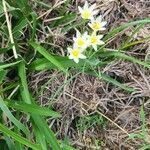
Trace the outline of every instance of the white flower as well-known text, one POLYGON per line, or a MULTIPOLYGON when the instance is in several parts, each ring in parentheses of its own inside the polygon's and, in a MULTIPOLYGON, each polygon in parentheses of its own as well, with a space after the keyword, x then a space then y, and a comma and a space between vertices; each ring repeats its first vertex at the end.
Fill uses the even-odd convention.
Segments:
POLYGON ((89 46, 88 35, 88 34, 86 31, 82 36, 81 34, 77 29, 76 32, 76 37, 73 38, 74 42, 74 46, 76 47, 84 50, 85 49, 89 46))
POLYGON ((90 44, 94 49, 96 52, 97 50, 97 45, 101 45, 106 44, 101 40, 103 36, 104 35, 96 35, 96 32, 93 32, 91 36, 89 36, 90 44))
POLYGON ((86 1, 82 9, 80 6, 78 8, 82 18, 85 19, 92 19, 94 15, 96 15, 98 12, 98 10, 94 10, 96 6, 96 4, 94 4, 90 6, 89 5, 87 1, 86 1))
POLYGON ((107 23, 106 21, 102 21, 102 16, 97 17, 96 19, 92 18, 91 21, 92 22, 87 24, 95 31, 105 30, 106 29, 105 26, 107 23))
POLYGON ((77 64, 79 61, 79 59, 84 59, 87 57, 81 53, 84 52, 80 49, 75 47, 71 48, 67 48, 69 53, 69 57, 68 55, 69 59, 73 59, 77 64))

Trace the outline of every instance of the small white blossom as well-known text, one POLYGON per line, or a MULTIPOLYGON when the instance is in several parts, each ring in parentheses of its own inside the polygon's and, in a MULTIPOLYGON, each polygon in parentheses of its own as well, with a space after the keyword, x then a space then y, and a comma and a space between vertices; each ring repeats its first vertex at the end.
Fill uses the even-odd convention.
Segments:
POLYGON ((101 45, 106 44, 101 40, 103 37, 103 35, 96 35, 96 32, 93 32, 91 36, 89 36, 90 44, 94 49, 96 52, 97 50, 97 45, 101 45))
POLYGON ((86 32, 82 35, 77 29, 76 32, 76 37, 73 38, 75 47, 77 47, 84 50, 85 49, 89 46, 88 35, 88 33, 86 32))
POLYGON ((73 59, 77 64, 79 61, 79 59, 86 59, 86 56, 81 53, 84 52, 80 49, 75 47, 71 48, 66 48, 68 49, 69 57, 68 55, 69 59, 73 59))
POLYGON ((97 17, 96 19, 92 18, 91 21, 92 22, 87 24, 95 31, 99 31, 106 30, 105 25, 108 23, 106 21, 102 21, 102 16, 97 17))
POLYGON ((95 15, 98 13, 98 10, 95 10, 96 4, 94 4, 90 6, 89 5, 87 1, 86 1, 82 9, 80 6, 78 8, 82 18, 85 19, 92 19, 94 16, 95 15))

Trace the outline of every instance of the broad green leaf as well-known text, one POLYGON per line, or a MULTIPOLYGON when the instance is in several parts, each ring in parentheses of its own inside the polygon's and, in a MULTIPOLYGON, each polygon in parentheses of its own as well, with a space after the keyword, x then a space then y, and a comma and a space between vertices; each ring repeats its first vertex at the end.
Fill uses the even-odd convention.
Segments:
POLYGON ((15 140, 27 146, 28 147, 32 148, 34 150, 42 150, 42 148, 40 148, 40 146, 30 142, 30 141, 23 137, 10 130, 6 127, 0 123, 0 131, 5 134, 11 137, 15 140))
POLYGON ((65 72, 65 73, 69 73, 67 71, 62 65, 54 56, 47 52, 47 50, 38 44, 34 42, 30 42, 31 46, 41 54, 48 60, 53 64, 56 66, 57 66, 57 68, 65 72))
POLYGON ((28 104, 20 102, 13 102, 9 100, 10 101, 5 101, 5 104, 9 107, 14 108, 18 110, 20 110, 24 112, 28 113, 32 114, 30 113, 37 114, 43 116, 50 116, 55 118, 60 117, 61 117, 61 114, 57 112, 53 111, 48 108, 42 107, 40 107, 34 104, 28 104))

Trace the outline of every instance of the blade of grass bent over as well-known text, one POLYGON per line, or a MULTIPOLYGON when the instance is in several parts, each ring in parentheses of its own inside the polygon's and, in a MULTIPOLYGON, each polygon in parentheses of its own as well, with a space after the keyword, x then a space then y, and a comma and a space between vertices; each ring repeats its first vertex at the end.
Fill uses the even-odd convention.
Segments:
POLYGON ((8 117, 10 121, 14 123, 14 125, 18 127, 18 129, 22 130, 25 134, 25 136, 26 134, 28 138, 30 134, 30 133, 28 129, 20 122, 15 118, 6 105, 3 100, 1 96, 0 97, 0 107, 1 109, 7 117, 8 117))
MULTIPOLYGON (((49 127, 45 121, 42 117, 34 114, 31 114, 31 116, 33 120, 35 123, 35 124, 43 134, 45 137, 48 143, 50 143, 52 148, 55 150, 61 150, 61 149, 54 134, 49 127)), ((19 75, 21 82, 22 87, 21 92, 22 99, 23 101, 28 103, 31 104, 32 104, 31 98, 28 88, 26 74, 25 65, 23 62, 19 64, 19 75), (26 98, 27 96, 28 100, 26 100, 26 98), (24 95, 26 96, 25 98, 24 95)))
POLYGON ((17 61, 12 63, 6 64, 0 64, 0 70, 3 69, 13 66, 21 62, 22 61, 17 61))
POLYGON ((53 111, 48 108, 42 107, 39 106, 34 104, 33 106, 33 104, 29 104, 18 102, 13 102, 9 100, 10 101, 5 101, 5 104, 9 107, 14 108, 18 110, 20 110, 24 112, 32 114, 33 112, 33 114, 37 114, 43 116, 50 116, 54 118, 62 117, 61 116, 61 114, 57 112, 53 111))
POLYGON ((116 28, 109 32, 108 33, 104 38, 103 40, 107 40, 120 32, 125 29, 131 26, 143 24, 143 25, 146 24, 150 23, 150 19, 143 19, 145 20, 140 20, 134 21, 127 23, 124 24, 116 28))
POLYGON ((15 140, 33 149, 34 150, 42 150, 39 145, 34 144, 30 142, 30 141, 23 137, 10 130, 6 127, 0 123, 0 131, 11 137, 15 140))
POLYGON ((113 57, 121 59, 127 60, 134 63, 141 65, 145 67, 150 68, 150 64, 147 63, 143 61, 141 61, 131 56, 129 56, 125 54, 118 51, 103 51, 99 53, 100 55, 98 56, 103 57, 113 57))
POLYGON ((135 90, 134 89, 127 86, 123 84, 122 84, 109 76, 103 73, 99 73, 101 72, 97 73, 94 71, 89 71, 85 73, 101 78, 104 79, 104 80, 109 82, 121 88, 122 89, 123 89, 129 92, 134 92, 135 90))
POLYGON ((30 42, 31 46, 41 54, 48 60, 52 63, 59 69, 65 72, 66 74, 67 72, 67 71, 55 57, 47 52, 47 50, 38 44, 34 42, 30 42))

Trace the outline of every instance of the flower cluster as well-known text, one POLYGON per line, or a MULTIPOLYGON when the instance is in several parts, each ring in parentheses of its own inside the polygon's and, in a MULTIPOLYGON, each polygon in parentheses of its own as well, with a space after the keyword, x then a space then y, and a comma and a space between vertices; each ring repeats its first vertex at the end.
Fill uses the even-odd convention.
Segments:
POLYGON ((101 40, 103 37, 103 35, 96 33, 99 31, 105 30, 106 29, 105 26, 107 23, 106 21, 102 21, 102 17, 101 15, 97 17, 95 16, 97 15, 99 11, 95 9, 96 5, 97 4, 94 4, 90 6, 87 1, 86 1, 82 9, 79 5, 78 9, 80 13, 82 18, 88 20, 89 20, 88 26, 91 28, 92 32, 89 36, 88 33, 89 32, 86 32, 82 34, 77 30, 76 31, 76 35, 73 39, 74 43, 72 47, 68 47, 69 59, 73 59, 77 64, 79 61, 79 59, 84 59, 87 57, 83 54, 87 47, 92 46, 96 52, 97 50, 97 46, 100 45, 104 44, 105 43, 101 40))

